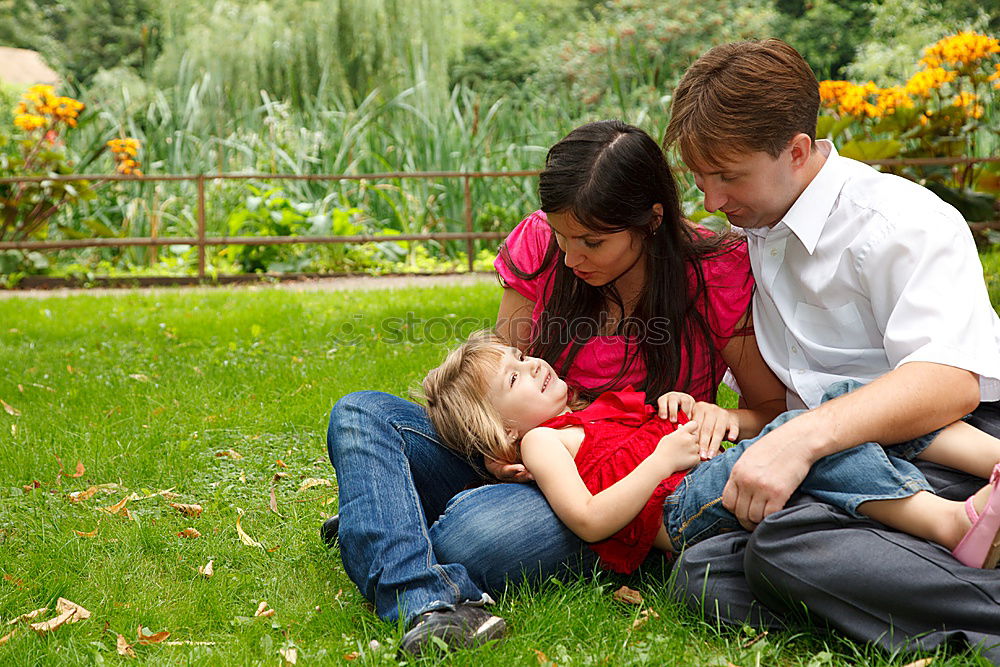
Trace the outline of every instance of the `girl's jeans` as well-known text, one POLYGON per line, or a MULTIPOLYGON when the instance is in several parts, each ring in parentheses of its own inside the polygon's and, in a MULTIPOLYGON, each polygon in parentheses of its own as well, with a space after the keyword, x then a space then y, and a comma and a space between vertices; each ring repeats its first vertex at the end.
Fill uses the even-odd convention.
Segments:
MULTIPOLYGON (((911 441, 886 448, 874 443, 865 443, 823 458, 815 462, 798 490, 829 504, 838 507, 859 518, 858 505, 866 501, 904 498, 931 488, 923 474, 906 459, 915 458, 937 436, 935 432, 911 441)), ((742 529, 735 517, 722 506, 722 493, 733 467, 745 450, 766 434, 805 411, 793 410, 782 414, 773 421, 755 438, 742 441, 709 460, 703 462, 687 475, 665 504, 664 515, 668 534, 678 549, 724 532, 742 529)), ((860 387, 852 380, 833 384, 824 395, 824 402, 860 387)))
POLYGON ((346 572, 384 620, 409 620, 428 610, 451 608, 463 601, 481 602, 485 593, 501 591, 507 582, 547 577, 563 569, 591 567, 597 557, 558 520, 535 485, 495 484, 468 489, 486 479, 477 469, 441 445, 421 406, 382 392, 364 391, 346 395, 332 409, 328 432, 328 451, 337 474, 340 505, 339 544, 346 572))

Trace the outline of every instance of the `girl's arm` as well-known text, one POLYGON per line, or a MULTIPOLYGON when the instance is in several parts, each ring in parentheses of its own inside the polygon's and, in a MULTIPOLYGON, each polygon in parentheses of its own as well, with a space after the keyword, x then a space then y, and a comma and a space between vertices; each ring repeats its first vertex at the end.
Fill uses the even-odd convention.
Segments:
POLYGON ((649 500, 656 487, 661 481, 675 472, 693 467, 699 462, 698 446, 694 434, 697 427, 695 422, 689 422, 661 439, 656 449, 629 474, 611 486, 595 495, 589 491, 580 476, 573 457, 563 443, 558 429, 536 428, 525 434, 521 444, 522 458, 557 516, 579 537, 589 543, 607 538, 623 528, 636 517, 649 500))
MULTIPOLYGON (((786 410, 786 388, 770 369, 762 357, 753 334, 733 336, 720 354, 732 372, 741 391, 740 407, 732 412, 736 415, 739 425, 738 439, 744 439, 755 436, 772 420, 786 410)), ((737 331, 750 328, 751 321, 749 312, 737 326, 737 331)))

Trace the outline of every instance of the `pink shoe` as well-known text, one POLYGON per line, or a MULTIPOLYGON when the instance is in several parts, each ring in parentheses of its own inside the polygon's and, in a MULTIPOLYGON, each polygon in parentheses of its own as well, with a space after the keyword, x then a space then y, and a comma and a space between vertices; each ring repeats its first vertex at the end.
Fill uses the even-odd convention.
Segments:
POLYGON ((972 526, 952 553, 963 564, 972 567, 987 569, 994 569, 1000 559, 1000 490, 1000 464, 996 464, 990 477, 991 492, 986 505, 981 514, 976 512, 971 495, 966 501, 965 506, 967 514, 972 522, 972 526))

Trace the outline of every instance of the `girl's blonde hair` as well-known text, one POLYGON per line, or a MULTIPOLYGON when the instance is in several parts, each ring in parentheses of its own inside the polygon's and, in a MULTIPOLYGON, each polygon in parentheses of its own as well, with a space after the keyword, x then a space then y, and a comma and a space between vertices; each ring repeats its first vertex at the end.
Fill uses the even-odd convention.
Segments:
POLYGON ((487 398, 490 380, 502 361, 507 346, 491 331, 480 331, 472 334, 467 341, 451 352, 439 366, 429 371, 422 383, 423 395, 431 423, 447 447, 469 459, 483 455, 496 459, 513 462, 520 459, 516 441, 510 434, 502 418, 487 398))

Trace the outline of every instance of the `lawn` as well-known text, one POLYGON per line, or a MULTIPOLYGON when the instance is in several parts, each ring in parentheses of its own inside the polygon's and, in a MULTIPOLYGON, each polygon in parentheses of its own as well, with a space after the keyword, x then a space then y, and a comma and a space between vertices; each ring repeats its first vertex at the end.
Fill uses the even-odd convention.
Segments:
MULTIPOLYGON (((460 336, 493 322, 500 292, 494 284, 397 290, 324 292, 258 289, 126 291, 112 295, 0 299, 0 462, 0 637, 18 628, 0 649, 0 664, 118 663, 118 634, 140 662, 155 664, 279 664, 294 656, 301 664, 395 664, 395 646, 404 629, 378 620, 344 573, 337 550, 324 547, 317 534, 322 520, 336 511, 336 482, 325 452, 326 415, 337 398, 351 391, 373 388, 404 395, 460 336), (92 616, 41 635, 8 621, 34 609, 50 608, 32 621, 51 619, 60 596, 86 608, 92 616), (174 504, 201 506, 198 516, 184 515, 174 504), (178 536, 193 527, 201 537, 178 536), (202 573, 210 561, 215 574, 202 573)), ((906 662, 816 630, 759 636, 749 630, 719 632, 664 597, 664 572, 653 572, 625 581, 645 597, 639 606, 618 602, 612 594, 622 582, 606 576, 546 582, 539 588, 512 590, 498 600, 497 612, 508 620, 509 638, 496 646, 454 653, 451 664, 504 665, 793 665, 902 664, 906 662)), ((983 665, 975 656, 951 656, 934 664, 983 665)), ((986 264, 994 277, 998 263, 993 255, 986 264)))

